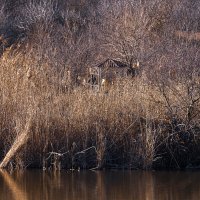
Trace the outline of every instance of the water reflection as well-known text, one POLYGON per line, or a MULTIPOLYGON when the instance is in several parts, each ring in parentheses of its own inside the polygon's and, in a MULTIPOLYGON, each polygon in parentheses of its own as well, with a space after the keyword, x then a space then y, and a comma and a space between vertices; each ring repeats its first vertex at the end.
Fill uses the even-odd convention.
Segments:
POLYGON ((66 200, 133 200, 168 200, 172 199, 181 200, 200 200, 200 172, 143 172, 139 171, 127 172, 129 171, 121 172, 74 172, 74 173, 65 171, 59 172, 52 172, 30 171, 22 172, 24 173, 16 172, 10 174, 4 171, 0 171, 0 199, 19 200, 66 200))

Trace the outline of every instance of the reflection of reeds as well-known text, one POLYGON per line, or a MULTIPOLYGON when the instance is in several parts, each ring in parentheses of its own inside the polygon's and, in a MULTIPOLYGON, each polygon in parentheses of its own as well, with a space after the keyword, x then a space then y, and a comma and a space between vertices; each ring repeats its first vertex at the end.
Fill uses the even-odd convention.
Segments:
POLYGON ((3 178, 3 180, 6 184, 8 188, 9 188, 12 193, 13 197, 13 199, 18 200, 28 200, 26 192, 22 189, 20 187, 17 182, 15 182, 11 176, 7 171, 4 171, 0 170, 0 173, 3 178))
MULTIPOLYGON (((106 199, 114 199, 118 200, 125 199, 152 200, 157 199, 161 200, 168 199, 188 199, 195 200, 200 198, 200 192, 199 172, 163 172, 125 171, 115 171, 93 172, 89 171, 77 172, 53 172, 29 171, 22 173, 15 182, 16 174, 10 174, 1 170, 0 175, 2 177, 3 183, 12 193, 13 199, 18 199, 22 200, 31 199, 68 199, 72 200, 83 199, 81 200, 95 199, 99 200, 106 199)), ((4 200, 6 190, 2 189, 0 196, 4 200)))

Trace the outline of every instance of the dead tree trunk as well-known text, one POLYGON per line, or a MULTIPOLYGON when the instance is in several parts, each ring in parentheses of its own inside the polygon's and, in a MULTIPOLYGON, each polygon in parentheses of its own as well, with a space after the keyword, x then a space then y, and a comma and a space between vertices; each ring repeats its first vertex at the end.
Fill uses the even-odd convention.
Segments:
POLYGON ((19 149, 27 143, 29 137, 29 133, 28 135, 32 122, 32 120, 29 120, 26 125, 24 129, 21 133, 16 139, 8 152, 4 158, 0 165, 0 168, 6 168, 11 159, 15 156, 19 149))

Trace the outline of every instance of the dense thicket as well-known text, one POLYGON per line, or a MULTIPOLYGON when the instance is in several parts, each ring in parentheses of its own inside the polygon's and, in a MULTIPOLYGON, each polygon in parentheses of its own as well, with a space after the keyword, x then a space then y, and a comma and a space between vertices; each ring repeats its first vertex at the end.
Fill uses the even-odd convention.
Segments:
POLYGON ((174 1, 168 0, 84 0, 77 1, 67 0, 29 0, 8 1, 0 0, 0 49, 1 53, 0 64, 0 155, 2 159, 10 149, 5 159, 10 166, 19 167, 50 167, 59 168, 60 163, 63 168, 90 168, 94 167, 129 168, 191 168, 199 165, 200 120, 199 111, 200 96, 199 77, 199 51, 200 35, 199 12, 200 4, 196 1, 178 0, 174 1), (119 80, 108 91, 102 90, 97 94, 83 87, 75 87, 67 78, 69 69, 74 77, 84 74, 89 67, 108 58, 115 58, 130 64, 138 61, 140 65, 140 76, 131 79, 119 80))

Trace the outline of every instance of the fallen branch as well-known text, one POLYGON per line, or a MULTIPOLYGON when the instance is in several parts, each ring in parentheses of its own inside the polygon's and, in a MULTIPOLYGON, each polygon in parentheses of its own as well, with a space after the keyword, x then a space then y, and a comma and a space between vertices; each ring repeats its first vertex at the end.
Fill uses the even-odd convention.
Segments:
POLYGON ((19 149, 27 143, 29 137, 29 133, 28 135, 32 122, 31 118, 27 123, 24 130, 16 139, 8 152, 4 158, 0 165, 0 168, 6 168, 11 159, 15 156, 19 149))
POLYGON ((88 151, 92 149, 96 150, 94 151, 97 152, 97 150, 95 146, 91 146, 93 147, 90 147, 82 151, 78 152, 74 155, 74 157, 80 154, 84 154, 88 151))
POLYGON ((64 153, 51 152, 47 153, 49 154, 48 158, 45 159, 47 160, 52 156, 56 156, 61 157, 69 153, 69 151, 68 151, 64 153))

